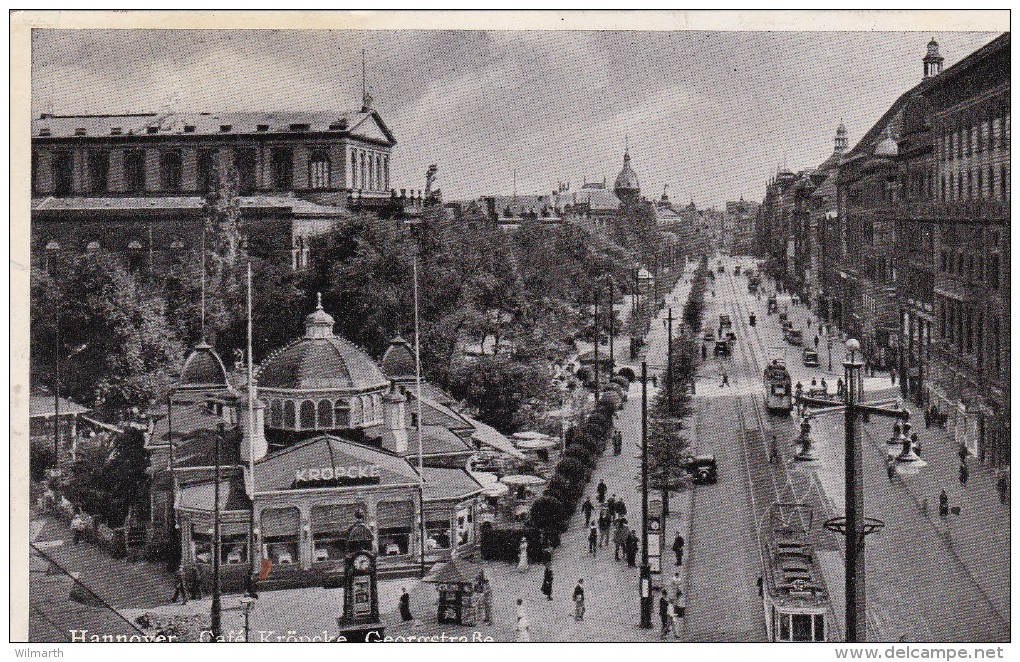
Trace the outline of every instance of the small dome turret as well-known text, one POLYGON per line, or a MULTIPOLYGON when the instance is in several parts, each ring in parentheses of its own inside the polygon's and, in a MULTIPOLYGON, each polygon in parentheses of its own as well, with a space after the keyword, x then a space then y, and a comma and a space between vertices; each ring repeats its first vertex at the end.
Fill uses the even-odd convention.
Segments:
POLYGON ((194 348, 185 360, 178 385, 178 389, 196 390, 229 388, 226 369, 221 359, 211 346, 202 339, 194 348))

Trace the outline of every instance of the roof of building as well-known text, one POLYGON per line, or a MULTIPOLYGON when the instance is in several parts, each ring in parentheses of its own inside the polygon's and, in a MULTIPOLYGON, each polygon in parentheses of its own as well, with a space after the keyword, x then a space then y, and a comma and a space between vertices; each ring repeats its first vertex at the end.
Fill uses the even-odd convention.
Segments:
MULTIPOLYGON (((183 469, 202 467, 207 468, 217 465, 216 438, 219 433, 214 429, 203 428, 195 431, 186 438, 174 444, 174 468, 183 469)), ((239 431, 235 428, 230 428, 220 440, 219 463, 222 467, 237 465, 240 461, 239 440, 239 431)))
POLYGON ((192 350, 184 362, 177 385, 181 390, 229 388, 225 366, 219 356, 211 346, 202 339, 192 350))
POLYGON ((415 484, 419 483, 419 476, 406 459, 384 451, 329 435, 323 435, 294 445, 273 453, 257 461, 254 466, 255 488, 257 492, 293 489, 298 473, 308 469, 329 469, 335 473, 340 469, 348 470, 361 467, 378 467, 377 475, 379 485, 392 485, 415 484))
MULTIPOLYGON (((178 490, 175 508, 212 512, 214 508, 215 491, 216 491, 215 481, 208 481, 185 486, 178 490)), ((243 477, 239 475, 234 475, 220 481, 218 509, 220 512, 235 511, 249 511, 251 506, 245 487, 243 477)))
POLYGON ((402 379, 415 378, 417 373, 415 353, 410 344, 399 335, 392 339, 389 346, 383 356, 380 366, 383 373, 391 379, 402 379))
MULTIPOLYGON (((37 417, 49 417, 54 415, 55 411, 55 398, 51 395, 31 395, 29 405, 29 414, 30 418, 37 417)), ((59 412, 60 416, 79 414, 90 411, 90 409, 70 400, 61 397, 59 400, 59 412)))
POLYGON ((148 136, 184 135, 189 136, 234 135, 240 134, 321 133, 329 132, 371 138, 395 144, 392 134, 375 111, 364 112, 350 111, 345 112, 323 111, 251 112, 149 113, 110 115, 65 115, 43 114, 33 120, 32 136, 59 138, 70 137, 148 136))
POLYGON ((425 466, 423 470, 425 485, 424 495, 426 501, 432 501, 458 499, 464 499, 479 493, 485 488, 463 468, 453 468, 431 467, 425 466))
MULTIPOLYGON (((946 83, 951 79, 963 73, 987 57, 1003 49, 1009 49, 1011 41, 1011 32, 1005 32, 993 40, 945 70, 940 74, 925 81, 926 85, 926 91, 946 83)), ((1005 76, 1007 82, 1009 77, 1005 76)))
POLYGON ((333 334, 333 318, 322 309, 321 296, 318 309, 306 317, 306 334, 267 358, 258 371, 257 382, 260 387, 274 389, 299 390, 312 390, 316 389, 354 391, 378 389, 387 386, 389 382, 368 354, 348 340, 333 334))
POLYGON ((185 439, 202 430, 214 431, 219 424, 224 422, 222 418, 209 412, 205 405, 200 403, 190 404, 174 403, 169 417, 165 416, 154 423, 147 445, 152 446, 168 444, 168 435, 172 428, 172 433, 175 440, 185 439))
POLYGON ((573 206, 584 205, 594 211, 606 211, 615 210, 620 207, 620 201, 613 192, 607 189, 601 184, 596 185, 586 184, 580 189, 573 191, 566 191, 553 195, 553 204, 558 207, 569 205, 573 206))
MULTIPOLYGON (((470 455, 474 450, 463 439, 446 427, 426 424, 422 429, 422 455, 427 457, 432 456, 451 456, 470 455)), ((407 428, 407 450, 401 453, 396 450, 396 441, 392 433, 386 428, 379 426, 369 431, 381 436, 383 448, 403 457, 410 457, 418 455, 417 428, 407 428)))
POLYGON ((462 558, 455 558, 433 568, 421 581, 428 583, 447 584, 469 584, 475 582, 482 570, 482 566, 478 564, 462 558))
MULTIPOLYGON (((102 196, 76 197, 42 197, 32 199, 32 212, 41 212, 106 211, 113 212, 164 211, 190 211, 201 212, 205 199, 200 196, 171 196, 157 195, 150 197, 106 197, 102 196)), ((242 210, 269 210, 286 212, 298 217, 321 218, 346 218, 351 216, 350 212, 341 207, 316 204, 301 198, 285 196, 257 195, 255 196, 238 196, 238 202, 242 210)))

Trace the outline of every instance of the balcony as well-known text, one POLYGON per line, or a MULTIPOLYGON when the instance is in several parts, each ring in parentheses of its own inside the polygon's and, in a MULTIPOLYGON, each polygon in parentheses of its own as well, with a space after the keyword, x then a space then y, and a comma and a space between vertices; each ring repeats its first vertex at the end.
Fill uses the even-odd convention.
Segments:
POLYGON ((920 201, 902 200, 897 203, 895 208, 898 215, 906 218, 939 220, 938 219, 958 218, 962 220, 973 220, 1004 221, 1008 219, 1010 210, 1009 202, 989 199, 979 199, 962 201, 932 201, 926 200, 920 201))

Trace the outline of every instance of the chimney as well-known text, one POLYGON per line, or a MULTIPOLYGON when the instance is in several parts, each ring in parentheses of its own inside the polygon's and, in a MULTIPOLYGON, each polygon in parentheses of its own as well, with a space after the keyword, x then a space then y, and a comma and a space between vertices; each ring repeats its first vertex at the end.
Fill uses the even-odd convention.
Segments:
POLYGON ((264 433, 264 416, 265 404, 256 397, 254 404, 254 426, 250 418, 250 413, 246 401, 239 401, 239 418, 242 428, 241 457, 244 462, 257 461, 265 457, 268 449, 267 443, 264 433))
POLYGON ((395 384, 390 392, 384 397, 386 422, 387 428, 393 436, 395 441, 394 451, 399 454, 405 454, 408 450, 408 436, 405 421, 405 408, 406 400, 395 384))

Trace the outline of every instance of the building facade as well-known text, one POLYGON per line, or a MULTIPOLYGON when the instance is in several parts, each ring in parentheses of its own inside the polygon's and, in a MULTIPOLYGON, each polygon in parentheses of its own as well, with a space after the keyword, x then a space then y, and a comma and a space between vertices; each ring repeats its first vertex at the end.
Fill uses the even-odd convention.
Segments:
POLYGON ((1008 32, 927 82, 922 93, 930 110, 934 201, 914 207, 913 217, 920 223, 933 222, 934 285, 932 294, 934 323, 930 383, 925 384, 930 399, 951 416, 951 424, 957 439, 968 446, 974 455, 996 466, 1007 466, 1010 460, 1009 387, 1010 343, 1010 164, 1010 36, 1008 32))
POLYGON ((204 197, 227 176, 233 177, 251 250, 271 253, 300 269, 307 260, 307 238, 322 233, 359 210, 381 210, 395 203, 390 178, 392 151, 397 142, 379 114, 366 104, 357 112, 266 113, 153 113, 122 115, 41 115, 32 122, 32 254, 39 265, 62 256, 100 248, 124 255, 130 267, 146 266, 154 271, 184 259, 201 238, 204 197))

